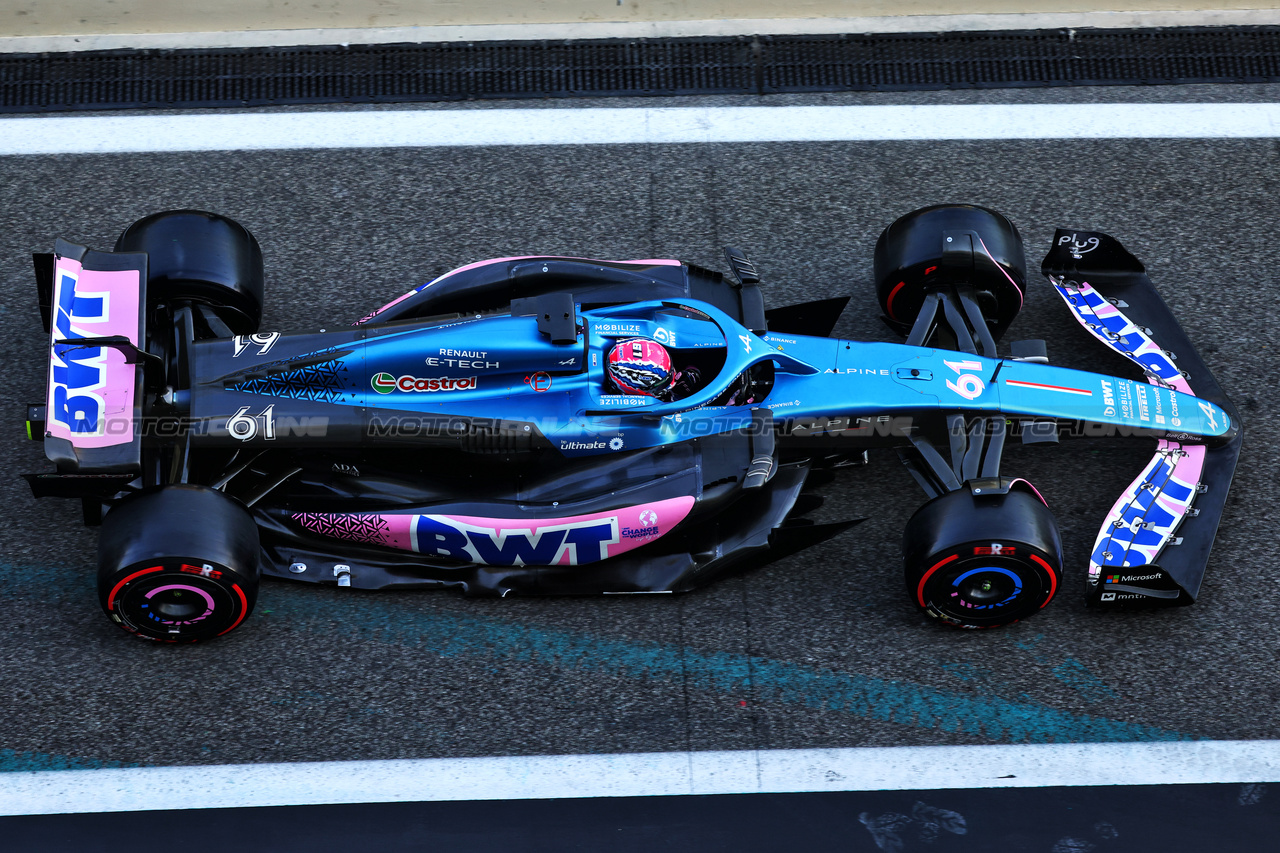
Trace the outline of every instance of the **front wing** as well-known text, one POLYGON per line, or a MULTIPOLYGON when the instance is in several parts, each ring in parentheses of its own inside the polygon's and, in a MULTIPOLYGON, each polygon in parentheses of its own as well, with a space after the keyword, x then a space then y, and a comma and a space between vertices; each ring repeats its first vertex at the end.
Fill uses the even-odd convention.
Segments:
MULTIPOLYGON (((1197 598, 1240 451, 1244 433, 1238 414, 1145 273, 1143 265, 1108 234, 1059 229, 1041 268, 1084 328, 1098 340, 1141 367, 1150 383, 1196 395, 1222 408, 1233 422, 1226 441, 1209 447, 1196 436, 1174 434, 1159 442, 1155 456, 1111 507, 1098 534, 1090 556, 1088 603, 1104 607, 1155 607, 1188 605, 1197 598)), ((1176 412, 1150 413, 1160 429, 1176 429, 1181 424, 1176 412)), ((1207 417, 1213 418, 1210 406, 1201 406, 1207 417)))

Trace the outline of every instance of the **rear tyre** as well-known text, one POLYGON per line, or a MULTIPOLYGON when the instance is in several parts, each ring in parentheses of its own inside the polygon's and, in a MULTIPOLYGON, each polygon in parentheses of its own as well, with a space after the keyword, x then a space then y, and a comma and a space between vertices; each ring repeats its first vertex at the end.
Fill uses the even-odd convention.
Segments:
POLYGON ((258 529, 246 509, 234 500, 206 486, 172 485, 131 496, 112 509, 103 519, 99 549, 98 594, 105 613, 121 628, 146 639, 172 643, 196 642, 224 634, 238 626, 252 612, 258 589, 258 529))
POLYGON ((904 334, 909 331, 941 269, 943 231, 975 232, 981 240, 974 245, 974 286, 979 307, 995 338, 999 338, 1021 310, 1026 279, 1026 263, 1021 237, 1012 222, 998 212, 974 205, 939 205, 914 211, 893 222, 879 237, 874 253, 874 272, 879 303, 889 321, 904 334))
POLYGON ((948 624, 964 628, 986 628, 1008 624, 1033 615, 1049 603, 1057 589, 1062 566, 1061 539, 1053 515, 1035 494, 1017 487, 1004 495, 975 496, 965 487, 929 501, 912 516, 904 532, 903 547, 906 587, 911 598, 926 614, 948 624))
POLYGON ((123 232, 114 247, 117 252, 146 252, 148 256, 148 297, 152 305, 182 301, 208 305, 234 334, 250 334, 257 331, 261 322, 264 288, 263 258, 258 242, 248 230, 231 219, 215 214, 190 210, 157 213, 137 221, 123 232))

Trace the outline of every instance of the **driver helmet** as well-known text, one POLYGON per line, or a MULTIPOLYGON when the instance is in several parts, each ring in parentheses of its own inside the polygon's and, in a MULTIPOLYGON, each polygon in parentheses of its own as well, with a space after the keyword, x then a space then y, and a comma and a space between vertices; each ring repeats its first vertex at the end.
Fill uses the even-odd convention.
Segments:
POLYGON ((608 354, 606 364, 610 380, 622 393, 649 396, 659 396, 670 390, 676 380, 671 358, 666 348, 654 340, 646 338, 630 338, 616 342, 608 354))

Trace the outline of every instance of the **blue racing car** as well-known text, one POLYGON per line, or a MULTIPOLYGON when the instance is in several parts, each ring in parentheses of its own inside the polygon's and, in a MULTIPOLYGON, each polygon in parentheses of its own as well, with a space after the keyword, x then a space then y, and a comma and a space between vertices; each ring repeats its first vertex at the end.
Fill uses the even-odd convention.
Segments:
POLYGON ((1132 435, 1153 441, 1156 455, 1107 514, 1087 567, 1088 602, 1104 607, 1189 605, 1197 595, 1242 441, 1239 417, 1131 254, 1105 234, 1060 230, 1042 268, 1088 334, 1132 360, 1145 378, 1135 380, 1050 366, 1040 341, 1017 341, 1002 355, 996 344, 1022 306, 1027 270, 1018 231, 1002 214, 966 204, 916 210, 885 229, 875 251, 876 289, 885 320, 906 342, 862 342, 828 337, 847 298, 765 309, 757 271, 741 251, 726 249, 729 275, 672 260, 605 261, 564 257, 503 257, 455 269, 337 331, 262 332, 263 267, 259 245, 245 227, 198 210, 157 213, 130 226, 108 253, 64 242, 35 259, 42 315, 50 336, 46 401, 28 406, 28 425, 57 470, 27 476, 35 495, 81 499, 88 524, 101 524, 98 594, 107 616, 129 632, 166 643, 209 639, 234 629, 252 612, 261 575, 368 589, 441 586, 497 595, 682 591, 823 541, 855 523, 812 524, 813 487, 877 447, 895 451, 929 498, 907 523, 902 548, 907 591, 921 611, 957 627, 992 627, 1028 617, 1049 603, 1062 581, 1062 548, 1054 517, 1033 485, 999 469, 1005 441, 1052 442, 1073 436, 1132 435))

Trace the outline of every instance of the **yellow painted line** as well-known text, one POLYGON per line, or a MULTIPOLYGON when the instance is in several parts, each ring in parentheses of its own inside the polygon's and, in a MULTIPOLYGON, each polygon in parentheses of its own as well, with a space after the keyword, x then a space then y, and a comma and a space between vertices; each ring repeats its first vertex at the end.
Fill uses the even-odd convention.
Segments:
POLYGON ((1114 10, 1115 1, 1040 2, 1028 13, 1028 3, 1009 0, 905 0, 901 2, 802 0, 782 5, 754 0, 695 0, 642 3, 637 0, 547 0, 514 4, 506 0, 477 0, 465 4, 440 0, 393 4, 371 0, 348 0, 320 13, 305 4, 268 3, 263 0, 228 0, 206 4, 180 4, 165 0, 0 0, 0 53, 149 48, 250 47, 299 45, 549 39, 658 38, 768 34, 812 34, 1253 25, 1280 24, 1280 9, 1262 0, 1219 0, 1215 9, 1200 9, 1190 0, 1133 0, 1114 10))

